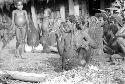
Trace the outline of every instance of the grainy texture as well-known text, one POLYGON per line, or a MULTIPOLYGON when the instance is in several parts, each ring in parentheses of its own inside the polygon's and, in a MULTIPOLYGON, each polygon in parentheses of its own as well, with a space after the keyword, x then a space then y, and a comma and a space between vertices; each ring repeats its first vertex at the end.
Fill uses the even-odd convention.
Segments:
POLYGON ((97 23, 94 19, 94 21, 92 20, 90 24, 90 28, 88 32, 88 33, 93 40, 95 41, 98 46, 98 48, 96 49, 92 49, 91 53, 92 57, 92 59, 97 59, 97 63, 99 61, 98 56, 103 56, 103 37, 102 39, 103 35, 103 29, 100 24, 101 23, 97 23))
MULTIPOLYGON (((100 66, 95 65, 93 64, 89 64, 85 67, 78 67, 74 68, 71 70, 62 72, 61 67, 61 63, 60 56, 56 54, 35 53, 26 53, 22 56, 26 59, 23 59, 14 57, 14 51, 12 46, 15 44, 13 39, 13 41, 9 43, 12 43, 7 45, 8 46, 9 46, 9 50, 7 46, 7 48, 3 50, 1 50, 0 55, 0 66, 1 70, 8 70, 15 71, 15 70, 19 71, 23 71, 31 73, 46 73, 50 75, 47 77, 46 77, 45 81, 38 83, 22 81, 18 80, 2 79, 4 81, 8 83, 9 84, 63 84, 61 83, 66 84, 124 84, 125 82, 125 61, 121 61, 120 60, 119 65, 110 65, 110 63, 106 62, 104 63, 102 59, 100 59, 100 66), (93 65, 95 66, 92 66, 93 65)), ((101 58, 101 56, 97 58, 95 58, 96 60, 100 58, 101 58)))

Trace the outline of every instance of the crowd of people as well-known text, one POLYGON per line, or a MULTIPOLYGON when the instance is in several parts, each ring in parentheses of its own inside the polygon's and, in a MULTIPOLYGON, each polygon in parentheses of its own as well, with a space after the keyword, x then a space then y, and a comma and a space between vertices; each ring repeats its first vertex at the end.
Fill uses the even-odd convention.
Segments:
MULTIPOLYGON (((60 20, 62 19, 60 18, 57 19, 55 23, 54 22, 50 27, 46 27, 46 28, 44 26, 42 27, 46 29, 44 31, 43 29, 43 38, 46 38, 46 41, 45 40, 41 40, 46 42, 43 43, 43 45, 46 45, 46 48, 43 46, 45 48, 45 52, 47 48, 48 49, 47 45, 51 45, 51 43, 49 44, 48 42, 52 42, 52 38, 54 43, 58 42, 57 43, 56 47, 57 45, 58 51, 59 53, 62 58, 62 68, 66 70, 70 69, 74 64, 76 64, 84 66, 89 62, 90 62, 92 57, 96 55, 103 56, 103 53, 106 53, 110 55, 122 53, 123 55, 125 52, 124 31, 124 16, 123 18, 121 12, 114 10, 112 14, 111 10, 110 8, 109 12, 105 11, 101 11, 100 13, 96 13, 95 16, 77 16, 71 15, 67 17, 65 22, 60 20), (56 24, 58 26, 52 26, 56 24), (48 31, 47 28, 50 28, 48 31), (53 37, 50 36, 53 34, 53 37), (48 38, 49 38, 48 41, 47 38, 48 38), (54 33, 52 33, 53 31, 54 33), (51 40, 50 39, 51 37, 51 40)), ((109 59, 109 61, 113 61, 111 60, 109 59)), ((46 24, 45 26, 47 26, 46 24)), ((44 23, 44 20, 43 21, 44 23)))
POLYGON ((44 14, 41 16, 45 16, 41 19, 40 13, 38 16, 38 30, 36 29, 30 16, 25 10, 21 10, 23 9, 23 2, 20 1, 15 3, 15 7, 18 9, 12 12, 12 20, 9 19, 7 24, 4 24, 2 20, 1 22, 0 37, 3 43, 4 43, 3 48, 4 48, 9 41, 12 40, 14 35, 16 36, 16 41, 17 39, 16 46, 16 57, 22 57, 22 53, 26 52, 25 51, 25 45, 28 45, 32 47, 37 47, 40 43, 43 47, 43 48, 42 52, 46 53, 51 52, 50 47, 50 46, 54 46, 57 47, 59 55, 61 56, 62 60, 62 68, 66 70, 71 69, 74 64, 76 64, 84 66, 89 62, 91 61, 92 56, 97 55, 101 56, 104 52, 111 55, 117 53, 125 53, 125 49, 124 30, 124 17, 122 17, 121 12, 113 12, 101 11, 100 13, 96 13, 95 16, 91 16, 87 15, 83 16, 77 16, 71 15, 67 16, 65 21, 61 19, 60 15, 56 18, 49 17, 53 15, 50 9, 45 9, 44 14))

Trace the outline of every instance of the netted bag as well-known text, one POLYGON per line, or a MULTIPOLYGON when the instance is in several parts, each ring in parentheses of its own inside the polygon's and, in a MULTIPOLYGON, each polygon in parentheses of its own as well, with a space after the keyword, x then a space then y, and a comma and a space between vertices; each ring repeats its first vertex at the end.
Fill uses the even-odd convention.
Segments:
MULTIPOLYGON (((103 39, 102 40, 103 33, 103 29, 99 23, 98 24, 97 20, 93 21, 91 21, 90 26, 88 32, 88 33, 93 40, 97 43, 98 47, 102 45, 103 39)), ((96 18, 95 16, 94 18, 96 18)), ((92 16, 92 18, 93 18, 93 17, 92 16)))
POLYGON ((74 34, 74 38, 75 44, 77 47, 77 48, 81 47, 83 39, 82 36, 83 38, 81 31, 76 31, 74 34))
POLYGON ((87 29, 83 31, 82 30, 76 31, 74 34, 74 42, 76 46, 77 49, 81 47, 87 49, 88 51, 88 46, 89 42, 84 39, 82 39, 86 36, 88 36, 87 31, 87 29))
POLYGON ((96 49, 91 49, 91 56, 92 56, 90 61, 95 63, 98 64, 99 62, 99 60, 103 53, 103 37, 102 39, 103 33, 103 29, 100 25, 100 24, 95 21, 93 21, 92 23, 91 21, 90 27, 88 31, 88 33, 90 36, 94 41, 97 45, 99 47, 96 49))

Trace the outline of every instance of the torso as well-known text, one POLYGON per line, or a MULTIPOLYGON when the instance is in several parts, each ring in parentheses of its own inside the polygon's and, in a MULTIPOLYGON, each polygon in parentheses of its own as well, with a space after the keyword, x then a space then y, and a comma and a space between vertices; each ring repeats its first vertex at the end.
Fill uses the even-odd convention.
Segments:
POLYGON ((72 39, 72 35, 73 34, 69 33, 64 34, 67 35, 63 38, 65 38, 64 41, 64 52, 63 53, 66 59, 67 57, 68 59, 74 57, 78 56, 77 55, 77 53, 74 48, 72 41, 73 37, 72 39))
POLYGON ((44 18, 43 21, 43 30, 45 31, 49 31, 49 25, 50 23, 49 18, 44 18))
POLYGON ((14 15, 14 17, 15 25, 19 27, 25 26, 26 22, 26 17, 24 9, 23 11, 19 11, 17 10, 14 15))
POLYGON ((64 47, 65 51, 67 51, 71 50, 71 45, 72 47, 71 43, 72 37, 71 39, 72 35, 71 37, 72 34, 70 33, 66 33, 64 37, 65 38, 64 43, 64 47))

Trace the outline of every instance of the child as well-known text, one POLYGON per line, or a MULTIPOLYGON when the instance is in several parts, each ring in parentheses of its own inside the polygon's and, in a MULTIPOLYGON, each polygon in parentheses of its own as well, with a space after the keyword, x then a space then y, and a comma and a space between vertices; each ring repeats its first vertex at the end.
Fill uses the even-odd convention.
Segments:
POLYGON ((28 18, 27 13, 24 9, 23 11, 23 2, 20 0, 18 0, 15 5, 15 6, 17 9, 12 12, 12 27, 16 33, 16 41, 17 39, 16 46, 16 57, 23 57, 21 56, 24 51, 24 46, 26 42, 26 28, 27 26, 29 31, 30 30, 29 26, 29 22, 28 18))

